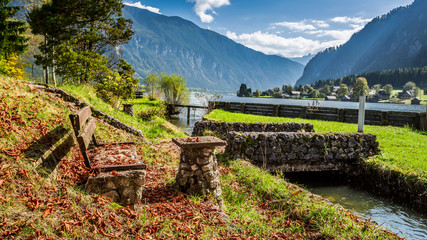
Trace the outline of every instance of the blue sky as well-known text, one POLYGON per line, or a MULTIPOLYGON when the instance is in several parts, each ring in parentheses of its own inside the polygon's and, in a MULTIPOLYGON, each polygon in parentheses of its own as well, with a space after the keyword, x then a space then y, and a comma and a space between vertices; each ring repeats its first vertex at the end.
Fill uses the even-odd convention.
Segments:
POLYGON ((253 49, 269 54, 281 55, 287 57, 299 57, 309 54, 314 54, 324 49, 345 43, 353 33, 363 28, 363 26, 373 18, 387 13, 394 8, 411 4, 414 0, 137 0, 124 0, 124 2, 142 8, 168 16, 178 16, 191 21, 201 27, 215 31, 228 37, 233 40, 253 49))

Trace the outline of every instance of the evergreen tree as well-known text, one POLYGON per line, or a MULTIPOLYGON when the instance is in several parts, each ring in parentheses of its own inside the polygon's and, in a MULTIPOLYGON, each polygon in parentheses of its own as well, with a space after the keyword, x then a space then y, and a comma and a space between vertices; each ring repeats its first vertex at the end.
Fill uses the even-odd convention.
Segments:
POLYGON ((22 35, 27 29, 24 22, 15 20, 12 19, 20 9, 20 7, 12 6, 7 6, 12 0, 0 0, 0 59, 7 59, 14 56, 22 54, 26 50, 27 46, 26 41, 27 43, 28 39, 22 35))
POLYGON ((53 0, 36 8, 28 14, 28 21, 34 34, 39 34, 44 36, 45 40, 40 49, 42 54, 37 56, 37 63, 41 64, 45 67, 57 67, 60 74, 66 79, 76 82, 87 82, 95 80, 98 81, 109 74, 108 70, 114 62, 106 57, 108 52, 114 52, 114 48, 129 41, 133 33, 131 29, 131 21, 122 17, 122 7, 124 6, 121 0, 84 0, 80 1, 66 0, 53 0))

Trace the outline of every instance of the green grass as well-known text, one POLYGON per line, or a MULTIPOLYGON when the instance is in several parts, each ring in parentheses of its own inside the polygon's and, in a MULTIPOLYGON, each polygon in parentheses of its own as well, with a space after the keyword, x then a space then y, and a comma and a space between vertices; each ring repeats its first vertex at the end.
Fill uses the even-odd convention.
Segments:
MULTIPOLYGON (((369 161, 376 161, 386 166, 391 169, 402 171, 407 174, 415 174, 427 181, 427 162, 425 161, 427 157, 427 132, 415 130, 408 127, 376 126, 365 125, 365 133, 370 133, 376 135, 381 149, 381 154, 370 159, 369 161)), ((313 120, 294 118, 271 117, 237 113, 232 113, 221 110, 215 110, 205 117, 207 119, 229 122, 307 122, 313 124, 315 131, 320 133, 333 132, 357 132, 357 124, 344 123, 318 120, 313 120)))
MULTIPOLYGON (((101 99, 97 97, 95 89, 89 85, 62 85, 60 88, 83 101, 89 103, 99 110, 103 111, 125 123, 141 130, 148 140, 156 142, 161 139, 165 139, 177 136, 184 136, 183 132, 169 123, 169 122, 162 118, 156 117, 150 120, 144 120, 132 117, 118 109, 105 102, 101 99)), ((146 98, 136 99, 128 101, 128 103, 133 103, 135 115, 140 111, 150 108, 160 108, 164 107, 163 102, 159 101, 151 101, 146 98)))

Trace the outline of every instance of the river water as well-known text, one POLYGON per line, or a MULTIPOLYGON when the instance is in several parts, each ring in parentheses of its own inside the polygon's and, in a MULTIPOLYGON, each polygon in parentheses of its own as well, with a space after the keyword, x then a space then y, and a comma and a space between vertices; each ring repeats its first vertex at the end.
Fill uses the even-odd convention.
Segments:
POLYGON ((308 186, 308 190, 344 207, 361 216, 370 219, 385 228, 407 239, 416 239, 423 240, 427 239, 427 214, 424 214, 409 207, 395 203, 386 198, 372 194, 368 192, 357 190, 347 186, 322 186, 312 187, 308 186))
MULTIPOLYGON (((395 203, 386 198, 372 194, 368 192, 355 189, 345 185, 330 185, 306 184, 306 188, 312 192, 321 196, 350 210, 356 214, 369 219, 407 239, 427 240, 427 214, 415 210, 410 207, 395 203)), ((301 105, 305 106, 313 102, 308 100, 251 98, 242 98, 234 96, 224 96, 221 101, 230 102, 262 103, 271 104, 296 105, 301 105)), ((184 130, 188 134, 190 135, 195 122, 201 120, 206 113, 205 109, 190 109, 190 124, 187 124, 187 107, 176 118, 172 119, 172 123, 184 130)), ((426 112, 426 106, 391 104, 367 103, 367 109, 375 110, 394 111, 421 112, 426 112)), ((319 101, 320 106, 340 108, 349 108, 358 109, 358 103, 350 102, 341 102, 319 101)), ((201 100, 191 95, 190 102, 193 105, 202 105, 201 100)))

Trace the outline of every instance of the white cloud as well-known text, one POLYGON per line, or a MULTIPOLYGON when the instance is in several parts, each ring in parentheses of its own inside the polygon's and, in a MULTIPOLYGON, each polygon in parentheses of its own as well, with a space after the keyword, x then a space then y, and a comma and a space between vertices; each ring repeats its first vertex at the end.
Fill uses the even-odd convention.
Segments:
POLYGON ((273 34, 259 31, 249 34, 242 34, 238 35, 234 32, 227 31, 226 35, 229 38, 248 47, 266 54, 275 55, 280 55, 288 57, 298 57, 306 55, 310 53, 316 53, 329 47, 335 46, 341 44, 341 41, 335 40, 322 42, 318 40, 314 40, 301 37, 291 38, 287 38, 283 37, 273 34))
POLYGON ((345 17, 336 17, 329 19, 333 22, 338 23, 351 24, 364 25, 370 21, 372 19, 365 19, 358 17, 353 17, 355 18, 349 17, 343 16, 345 17))
POLYGON ((324 21, 320 20, 312 20, 311 19, 312 23, 321 28, 326 28, 330 27, 330 25, 324 21))
POLYGON ((269 29, 275 34, 258 31, 250 34, 244 34, 238 35, 232 32, 227 32, 227 36, 231 39, 255 50, 263 52, 267 54, 273 54, 282 55, 288 57, 299 57, 310 53, 314 54, 327 48, 341 45, 348 41, 354 33, 361 30, 370 19, 346 17, 337 17, 325 20, 319 20, 307 19, 297 22, 279 22, 270 24, 269 29), (290 37, 285 37, 283 32, 276 30, 280 27, 285 27, 291 30, 290 37), (341 23, 341 29, 336 28, 341 23), (345 28, 342 28, 342 24, 344 24, 345 28))
POLYGON ((124 2, 125 5, 135 7, 142 9, 143 9, 159 14, 161 14, 160 9, 158 8, 143 5, 141 2, 130 3, 124 2))
POLYGON ((336 40, 342 41, 341 42, 341 44, 347 42, 355 32, 359 31, 364 27, 357 26, 357 27, 352 29, 336 30, 323 30, 309 31, 305 33, 309 34, 314 35, 317 37, 330 37, 336 40))
POLYGON ((306 24, 305 21, 300 21, 302 22, 281 22, 275 23, 272 25, 279 26, 288 28, 291 30, 302 31, 313 30, 317 29, 312 25, 310 24, 306 24))
POLYGON ((196 14, 200 17, 201 21, 205 23, 209 23, 213 21, 214 19, 215 18, 211 15, 216 15, 216 13, 213 8, 218 8, 224 6, 230 5, 230 0, 187 0, 187 1, 196 3, 193 9, 196 14))

